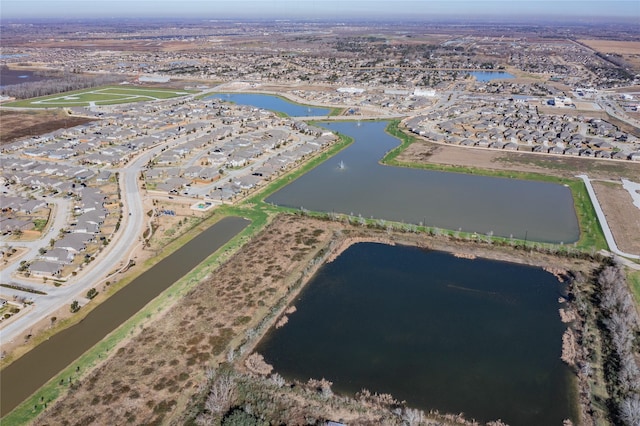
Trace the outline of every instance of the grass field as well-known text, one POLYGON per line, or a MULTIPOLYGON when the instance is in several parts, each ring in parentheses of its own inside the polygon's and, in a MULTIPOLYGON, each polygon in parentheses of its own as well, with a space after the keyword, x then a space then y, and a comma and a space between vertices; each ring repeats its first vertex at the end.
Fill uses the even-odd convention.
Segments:
POLYGON ((43 108, 109 105, 166 99, 187 95, 196 92, 181 90, 133 87, 129 86, 107 86, 109 87, 94 88, 75 91, 18 101, 9 103, 4 105, 10 107, 43 108))

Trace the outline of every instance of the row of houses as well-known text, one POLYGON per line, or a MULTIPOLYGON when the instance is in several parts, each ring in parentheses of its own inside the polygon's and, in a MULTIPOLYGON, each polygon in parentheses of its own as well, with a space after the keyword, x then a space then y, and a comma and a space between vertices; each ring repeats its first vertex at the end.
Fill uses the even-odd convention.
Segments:
POLYGON ((58 277, 65 266, 72 264, 75 258, 86 251, 87 245, 105 237, 100 235, 102 226, 109 213, 105 206, 108 197, 98 188, 90 187, 79 187, 77 191, 78 199, 74 208, 74 214, 68 225, 68 231, 55 241, 50 249, 29 263, 29 273, 35 277, 58 277))
POLYGON ((635 160, 637 156, 632 144, 634 137, 599 119, 588 120, 583 117, 561 116, 538 114, 536 110, 525 106, 500 102, 492 105, 480 104, 463 112, 458 109, 446 112, 436 112, 423 116, 415 117, 407 121, 408 128, 413 132, 435 141, 466 146, 474 146, 513 150, 520 150, 591 157, 635 160))

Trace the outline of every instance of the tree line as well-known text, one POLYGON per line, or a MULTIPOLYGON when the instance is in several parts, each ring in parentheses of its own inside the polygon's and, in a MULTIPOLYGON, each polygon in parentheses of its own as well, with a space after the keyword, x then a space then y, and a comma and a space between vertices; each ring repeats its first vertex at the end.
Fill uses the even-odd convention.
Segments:
POLYGON ((25 99, 51 95, 76 90, 91 88, 115 83, 123 80, 123 76, 111 75, 86 75, 64 72, 50 75, 47 79, 38 81, 28 82, 5 86, 0 89, 0 94, 18 99, 25 99))
POLYGON ((638 348, 639 343, 638 338, 640 330, 637 314, 632 298, 627 286, 624 270, 618 265, 604 267, 598 277, 597 283, 599 287, 598 297, 600 308, 600 320, 605 341, 605 352, 609 353, 604 365, 608 390, 610 394, 610 405, 614 414, 622 424, 632 426, 640 424, 640 369, 636 362, 636 358, 640 352, 638 348))

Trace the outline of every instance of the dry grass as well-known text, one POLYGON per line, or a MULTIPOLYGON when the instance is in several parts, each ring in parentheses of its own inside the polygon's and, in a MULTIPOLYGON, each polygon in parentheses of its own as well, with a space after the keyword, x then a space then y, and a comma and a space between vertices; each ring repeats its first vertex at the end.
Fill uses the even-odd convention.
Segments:
POLYGON ((87 123, 93 120, 82 117, 69 116, 66 112, 59 110, 17 111, 0 109, 0 120, 2 127, 2 132, 0 132, 0 145, 5 144, 22 137, 39 135, 63 128, 68 128, 87 123))
POLYGON ((603 160, 566 156, 555 156, 522 152, 508 152, 483 148, 470 148, 432 143, 420 140, 410 145, 397 159, 401 162, 412 163, 428 163, 455 166, 473 167, 483 169, 532 173, 537 173, 564 178, 572 178, 587 171, 590 177, 596 179, 618 179, 622 177, 633 179, 640 174, 640 165, 629 161, 621 161, 603 160))
POLYGON ((629 192, 622 188, 622 183, 618 184, 605 182, 593 182, 593 186, 599 201, 602 207, 616 242, 620 250, 633 254, 640 253, 640 215, 640 209, 633 205, 629 192))
POLYGON ((615 53, 623 55, 636 55, 640 54, 640 42, 636 41, 601 40, 599 39, 584 39, 578 41, 601 53, 615 53))
POLYGON ((203 381, 205 369, 224 360, 229 349, 238 346, 248 328, 254 327, 289 290, 290 280, 331 237, 331 232, 320 231, 293 217, 282 217, 260 234, 239 253, 203 282, 161 318, 154 319, 99 368, 85 379, 75 390, 45 413, 36 424, 72 424, 92 421, 96 424, 156 423, 168 420, 182 412, 203 381))

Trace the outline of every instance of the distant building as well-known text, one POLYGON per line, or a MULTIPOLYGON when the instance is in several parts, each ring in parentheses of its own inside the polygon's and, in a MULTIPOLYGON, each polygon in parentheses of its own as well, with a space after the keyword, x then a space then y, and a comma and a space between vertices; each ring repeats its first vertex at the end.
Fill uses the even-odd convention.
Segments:
POLYGON ((359 94, 364 93, 365 91, 365 89, 349 87, 345 87, 343 88, 339 88, 336 90, 340 93, 359 94))
POLYGON ((166 83, 170 81, 170 77, 163 76, 149 75, 143 75, 138 78, 139 83, 140 82, 159 83, 166 83))
POLYGON ((413 93, 414 96, 429 97, 435 97, 437 92, 433 89, 422 89, 416 88, 413 93))

